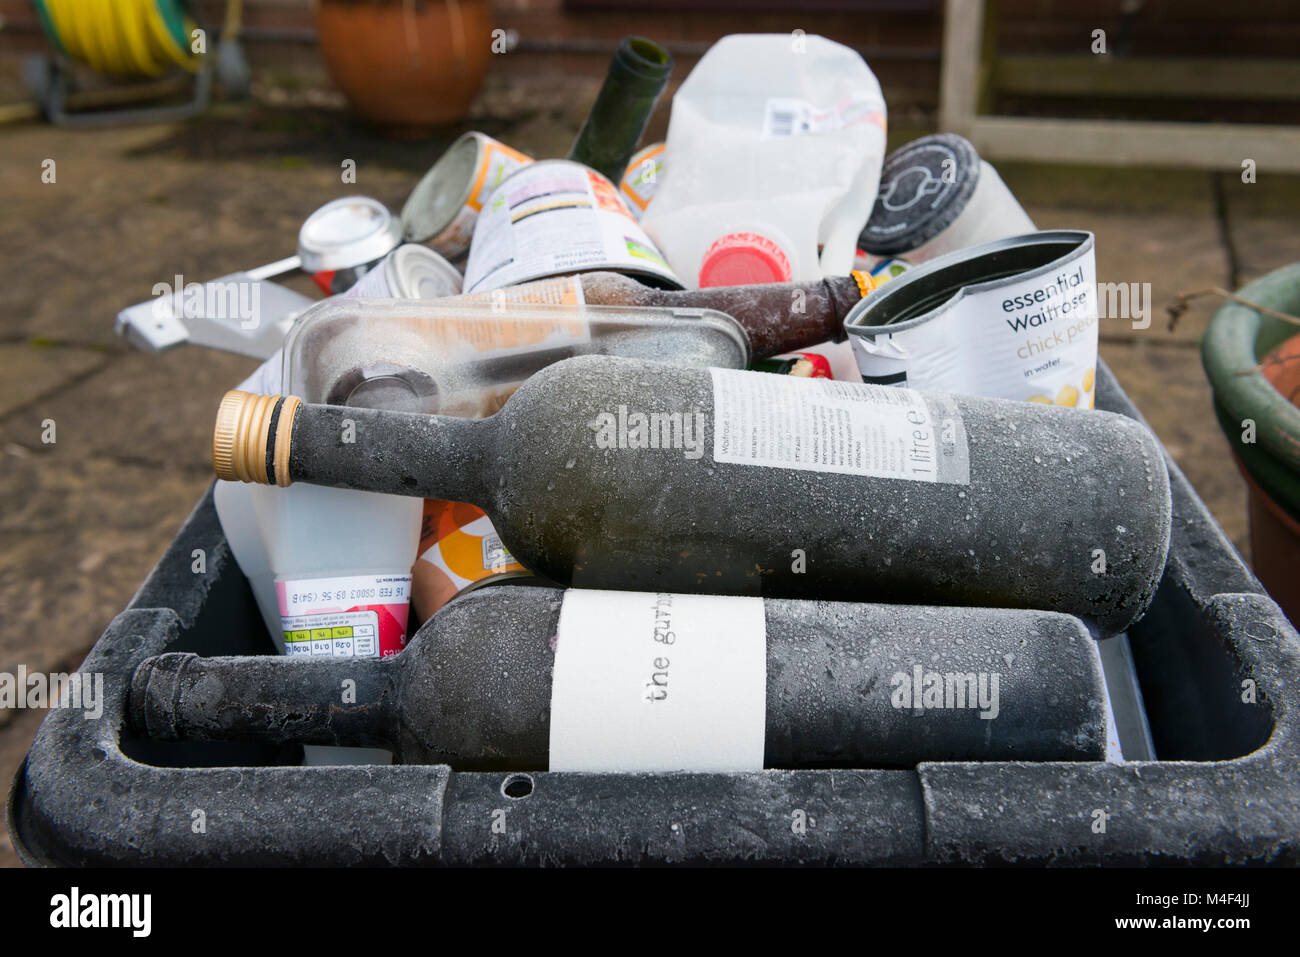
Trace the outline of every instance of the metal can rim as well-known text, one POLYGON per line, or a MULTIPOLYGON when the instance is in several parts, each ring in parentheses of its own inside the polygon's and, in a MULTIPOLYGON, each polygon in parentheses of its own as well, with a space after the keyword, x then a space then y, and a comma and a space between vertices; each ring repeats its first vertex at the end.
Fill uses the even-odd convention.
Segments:
POLYGON ((1095 235, 1088 230, 1043 230, 992 241, 952 252, 911 268, 854 305, 845 318, 844 327, 847 334, 870 337, 883 332, 901 332, 925 324, 949 310, 960 300, 970 295, 980 294, 1052 272, 1064 262, 1085 254, 1095 247, 1095 235), (1024 253, 1045 245, 1068 246, 1065 250, 1045 263, 1036 256, 1033 264, 1022 268, 1000 269, 987 278, 955 283, 945 291, 943 280, 935 282, 934 278, 984 260, 1024 253), (923 312, 895 322, 887 318, 880 322, 868 323, 863 319, 870 314, 886 316, 902 312, 911 306, 913 297, 932 284, 940 288, 930 295, 941 300, 923 312))
POLYGON ((352 195, 332 200, 317 208, 305 219, 299 232, 298 253, 303 270, 310 273, 351 268, 375 262, 383 258, 401 243, 402 234, 400 222, 382 201, 363 195, 352 195), (369 233, 352 241, 333 243, 322 243, 315 237, 309 235, 309 227, 324 217, 327 212, 348 205, 366 206, 382 215, 381 226, 369 233))

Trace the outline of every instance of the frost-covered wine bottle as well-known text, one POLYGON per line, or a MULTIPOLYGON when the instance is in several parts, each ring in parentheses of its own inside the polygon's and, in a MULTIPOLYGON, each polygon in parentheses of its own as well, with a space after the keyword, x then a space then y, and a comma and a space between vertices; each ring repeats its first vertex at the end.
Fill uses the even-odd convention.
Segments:
POLYGON ((1105 692, 1096 644, 1078 619, 1052 612, 827 602, 497 585, 458 597, 431 619, 403 653, 387 659, 159 656, 141 663, 131 683, 130 718, 140 733, 164 739, 232 739, 387 747, 401 763, 447 763, 460 770, 739 771, 763 768, 910 767, 924 760, 1101 760, 1106 738, 1105 692))
POLYGON ((991 399, 732 370, 675 368, 671 364, 585 355, 556 363, 529 378, 492 418, 473 420, 301 403, 297 398, 228 393, 220 406, 214 436, 214 464, 219 477, 285 485, 293 481, 468 502, 485 509, 509 552, 527 568, 559 584, 596 588, 1047 609, 1078 615, 1104 636, 1122 631, 1145 611, 1159 582, 1169 543, 1171 504, 1166 468, 1159 444, 1141 423, 1119 415, 991 399))

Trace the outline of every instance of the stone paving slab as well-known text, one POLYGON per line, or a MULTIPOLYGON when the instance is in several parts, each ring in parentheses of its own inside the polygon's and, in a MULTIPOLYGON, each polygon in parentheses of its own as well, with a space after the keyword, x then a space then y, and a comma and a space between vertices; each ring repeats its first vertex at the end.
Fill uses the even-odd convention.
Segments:
POLYGON ((134 351, 121 353, 95 374, 0 420, 0 441, 31 447, 33 460, 49 467, 50 471, 70 470, 89 460, 121 462, 167 470, 183 469, 206 474, 210 472, 211 423, 221 396, 258 367, 255 359, 185 345, 158 355, 134 351), (51 447, 39 444, 39 424, 50 419, 56 423, 57 444, 51 447))
POLYGON ((208 471, 164 469, 152 464, 126 464, 104 459, 83 459, 74 463, 53 460, 56 453, 17 458, 11 453, 5 455, 0 478, 0 497, 7 503, 0 521, 5 548, 0 549, 0 605, 5 611, 0 637, 0 671, 12 674, 19 663, 36 672, 75 668, 112 617, 125 606, 212 478, 208 471))
POLYGON ((1027 210, 1040 228, 1083 228, 1096 234, 1097 283, 1126 284, 1127 299, 1117 299, 1110 305, 1099 303, 1103 314, 1100 327, 1101 339, 1198 342, 1217 304, 1208 300, 1195 301, 1170 332, 1166 307, 1181 292, 1230 283, 1229 263, 1215 217, 1178 212, 1160 215, 1099 210, 1058 209, 1034 206, 1027 210), (1126 301, 1130 315, 1123 315, 1126 301))
POLYGON ((0 420, 16 410, 39 402, 39 397, 53 394, 105 366, 112 358, 103 351, 78 348, 65 348, 38 340, 0 345, 0 370, 23 370, 23 375, 0 378, 0 420))
POLYGON ((1100 353, 1128 394, 1135 398, 1140 409, 1176 463, 1183 470, 1239 552, 1249 559, 1245 483, 1233 464, 1231 450, 1215 419, 1210 391, 1201 365, 1199 350, 1175 343, 1103 342, 1100 353))

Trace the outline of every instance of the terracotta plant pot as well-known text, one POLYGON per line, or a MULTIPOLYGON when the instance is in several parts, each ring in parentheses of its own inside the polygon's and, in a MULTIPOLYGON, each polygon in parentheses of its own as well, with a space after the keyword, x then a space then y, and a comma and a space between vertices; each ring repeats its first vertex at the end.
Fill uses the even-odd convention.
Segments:
MULTIPOLYGON (((1281 488, 1271 496, 1245 471, 1247 476, 1252 559, 1258 577, 1293 622, 1300 621, 1300 554, 1300 522, 1293 511, 1299 503, 1278 501, 1275 495, 1282 495, 1281 488)), ((1269 353, 1261 363, 1261 372, 1279 393, 1300 408, 1300 335, 1296 335, 1269 353)), ((1300 486, 1300 476, 1296 476, 1291 487, 1300 486)))
POLYGON ((463 119, 485 76, 491 54, 491 20, 488 0, 317 0, 317 30, 321 52, 332 78, 360 115, 392 135, 406 137, 426 135, 437 126, 463 119))

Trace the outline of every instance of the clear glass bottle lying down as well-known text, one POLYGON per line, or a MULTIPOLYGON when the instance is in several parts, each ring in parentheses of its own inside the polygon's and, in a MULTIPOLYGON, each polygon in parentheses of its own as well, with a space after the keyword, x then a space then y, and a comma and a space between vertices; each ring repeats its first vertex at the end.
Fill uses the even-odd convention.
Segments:
POLYGON ((327 300, 304 314, 284 342, 283 387, 289 393, 323 403, 477 418, 489 415, 530 375, 561 359, 590 353, 666 361, 679 367, 744 369, 751 357, 749 337, 733 317, 714 309, 596 306, 576 302, 528 303, 490 295, 437 300, 327 300))

